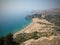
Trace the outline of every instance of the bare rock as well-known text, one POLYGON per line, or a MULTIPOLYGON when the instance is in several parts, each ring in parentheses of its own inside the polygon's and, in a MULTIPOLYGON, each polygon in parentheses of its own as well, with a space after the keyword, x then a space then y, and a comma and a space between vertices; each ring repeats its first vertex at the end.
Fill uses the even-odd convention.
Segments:
POLYGON ((29 40, 22 43, 21 45, 60 45, 60 37, 58 36, 52 36, 48 37, 42 37, 36 40, 32 39, 29 40))

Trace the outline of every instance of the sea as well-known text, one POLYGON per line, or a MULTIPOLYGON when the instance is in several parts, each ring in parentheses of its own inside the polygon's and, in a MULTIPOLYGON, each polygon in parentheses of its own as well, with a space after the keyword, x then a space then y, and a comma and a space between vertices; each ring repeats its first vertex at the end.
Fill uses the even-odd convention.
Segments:
POLYGON ((24 12, 20 13, 14 13, 10 14, 12 13, 8 14, 10 13, 6 14, 2 14, 0 17, 0 37, 3 36, 5 36, 9 34, 10 33, 14 34, 15 33, 18 31, 19 31, 24 28, 32 22, 31 18, 30 20, 29 18, 28 20, 24 18, 28 15, 29 15, 29 12, 24 12))

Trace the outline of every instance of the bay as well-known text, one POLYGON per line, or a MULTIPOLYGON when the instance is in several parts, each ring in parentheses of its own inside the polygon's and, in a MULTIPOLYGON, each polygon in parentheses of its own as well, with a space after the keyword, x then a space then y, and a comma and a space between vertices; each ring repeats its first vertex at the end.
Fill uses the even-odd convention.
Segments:
POLYGON ((17 14, 10 14, 6 16, 7 15, 3 15, 1 19, 0 20, 0 36, 4 36, 10 33, 14 33, 13 34, 17 32, 18 31, 19 31, 25 27, 30 23, 33 21, 31 19, 27 20, 24 18, 29 14, 25 13, 19 13, 21 14, 15 13, 17 14))

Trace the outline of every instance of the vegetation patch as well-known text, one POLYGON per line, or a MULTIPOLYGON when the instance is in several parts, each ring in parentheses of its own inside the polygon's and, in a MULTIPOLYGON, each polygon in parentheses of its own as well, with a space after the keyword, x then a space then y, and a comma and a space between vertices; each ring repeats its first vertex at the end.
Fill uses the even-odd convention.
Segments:
POLYGON ((0 45, 17 45, 19 44, 15 42, 13 38, 13 34, 10 33, 4 37, 0 37, 0 45))
POLYGON ((24 33, 18 34, 14 40, 17 42, 15 43, 21 43, 26 41, 30 39, 37 39, 43 37, 48 37, 52 35, 57 35, 52 32, 33 32, 31 33, 24 33))

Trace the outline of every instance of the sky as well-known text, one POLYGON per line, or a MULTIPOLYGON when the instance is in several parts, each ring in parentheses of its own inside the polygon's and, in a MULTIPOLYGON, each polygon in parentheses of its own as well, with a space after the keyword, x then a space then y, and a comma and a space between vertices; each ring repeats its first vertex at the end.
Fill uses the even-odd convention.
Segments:
POLYGON ((60 0, 0 0, 0 8, 3 14, 6 13, 11 13, 9 12, 13 13, 20 12, 18 13, 22 12, 27 11, 40 10, 44 10, 52 8, 60 8, 60 0))

